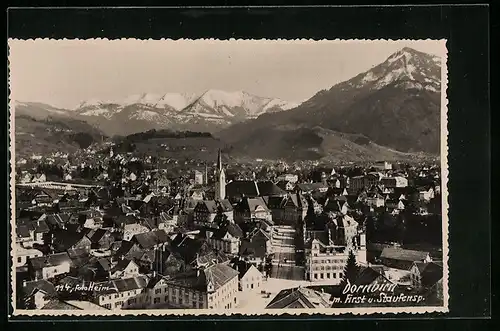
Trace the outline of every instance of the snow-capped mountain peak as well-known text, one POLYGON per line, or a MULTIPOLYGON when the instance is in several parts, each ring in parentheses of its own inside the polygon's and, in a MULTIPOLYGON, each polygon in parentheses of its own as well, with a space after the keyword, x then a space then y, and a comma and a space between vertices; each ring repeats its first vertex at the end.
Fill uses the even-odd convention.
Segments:
POLYGON ((406 47, 389 56, 386 61, 375 67, 355 77, 347 82, 349 86, 354 86, 358 88, 375 88, 379 89, 392 84, 398 84, 403 87, 421 89, 426 89, 432 91, 438 91, 440 87, 440 78, 441 58, 420 52, 410 48, 406 47))

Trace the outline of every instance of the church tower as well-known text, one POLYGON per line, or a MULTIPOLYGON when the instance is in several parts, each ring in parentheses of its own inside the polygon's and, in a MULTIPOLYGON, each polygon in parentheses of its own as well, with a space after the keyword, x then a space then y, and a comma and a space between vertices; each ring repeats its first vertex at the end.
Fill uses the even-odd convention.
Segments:
POLYGON ((221 151, 220 148, 218 152, 217 166, 216 173, 217 179, 215 187, 215 199, 217 200, 221 200, 226 198, 226 179, 224 170, 222 166, 222 162, 221 151))

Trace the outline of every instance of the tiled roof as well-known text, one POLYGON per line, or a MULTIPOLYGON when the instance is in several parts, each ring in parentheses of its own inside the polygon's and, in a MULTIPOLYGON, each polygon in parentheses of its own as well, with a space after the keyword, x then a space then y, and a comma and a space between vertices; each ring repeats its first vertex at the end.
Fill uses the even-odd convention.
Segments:
POLYGON ((286 191, 283 190, 271 181, 263 181, 257 183, 258 189, 260 194, 258 195, 263 196, 282 196, 286 195, 286 191))
POLYGON ((178 275, 167 282, 180 286, 205 291, 207 291, 207 284, 212 283, 215 291, 235 277, 239 276, 238 273, 239 272, 224 264, 216 264, 198 271, 196 270, 178 275))
POLYGON ((151 231, 134 235, 132 240, 136 241, 139 245, 140 247, 144 249, 148 249, 160 244, 167 243, 169 240, 168 236, 164 230, 153 230, 155 231, 151 231))
POLYGON ((241 197, 256 197, 260 195, 258 186, 255 181, 245 180, 238 180, 230 182, 226 186, 226 196, 230 198, 241 197))
POLYGON ((32 294, 37 290, 40 290, 50 295, 52 295, 56 294, 55 288, 53 284, 47 280, 41 279, 42 280, 29 281, 23 286, 22 290, 24 297, 30 296, 32 294))
POLYGON ((275 298, 266 306, 266 309, 273 309, 296 308, 329 308, 329 304, 325 297, 324 297, 318 292, 307 288, 299 287, 297 288, 287 289, 283 290, 277 294, 275 298))
POLYGON ((414 261, 421 261, 425 259, 429 254, 429 252, 426 252, 414 250, 410 250, 399 248, 391 247, 387 247, 383 249, 380 257, 388 259, 413 262, 414 261))
POLYGON ((32 258, 29 260, 34 270, 39 270, 45 267, 52 266, 58 266, 64 263, 68 263, 71 264, 72 262, 67 252, 61 252, 63 253, 59 253, 38 257, 32 258))

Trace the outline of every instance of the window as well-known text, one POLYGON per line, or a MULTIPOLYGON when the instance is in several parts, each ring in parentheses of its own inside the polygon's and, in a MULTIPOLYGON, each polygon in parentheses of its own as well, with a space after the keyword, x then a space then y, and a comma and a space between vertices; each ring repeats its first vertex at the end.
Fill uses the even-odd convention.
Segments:
POLYGON ((328 279, 330 279, 330 273, 328 273, 326 274, 328 279))
POLYGON ((104 308, 109 309, 111 309, 111 304, 107 303, 109 304, 105 304, 104 307, 104 308))
POLYGON ((197 308, 197 302, 196 301, 192 301, 192 306, 193 308, 197 308))
POLYGON ((317 279, 318 279, 318 274, 316 273, 314 273, 314 278, 317 279))
POLYGON ((17 260, 18 263, 21 263, 22 261, 22 257, 18 257, 17 260))
POLYGON ((320 275, 321 280, 322 279, 324 279, 324 275, 322 272, 320 275))
POLYGON ((116 295, 113 297, 118 298, 119 298, 119 293, 116 293, 118 294, 114 294, 116 295))
POLYGON ((254 284, 252 282, 251 287, 252 290, 254 288, 254 284))
POLYGON ((158 297, 157 299, 155 296, 154 300, 154 304, 160 303, 160 298, 158 297))
POLYGON ((168 287, 165 287, 164 289, 164 293, 167 293, 168 289, 168 287))
POLYGON ((165 296, 164 298, 164 302, 168 302, 168 296, 165 296))
POLYGON ((161 288, 157 289, 155 289, 155 294, 157 294, 161 293, 161 288))

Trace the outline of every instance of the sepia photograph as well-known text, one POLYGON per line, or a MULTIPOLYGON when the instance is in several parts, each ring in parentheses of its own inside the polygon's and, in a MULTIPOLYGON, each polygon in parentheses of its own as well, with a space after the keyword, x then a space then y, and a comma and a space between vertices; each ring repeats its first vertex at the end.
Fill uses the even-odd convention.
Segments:
POLYGON ((8 39, 11 175, 11 281, 14 315, 138 315, 323 314, 401 312, 448 312, 447 73, 446 40, 234 40, 182 39, 178 40, 100 39, 8 39))

